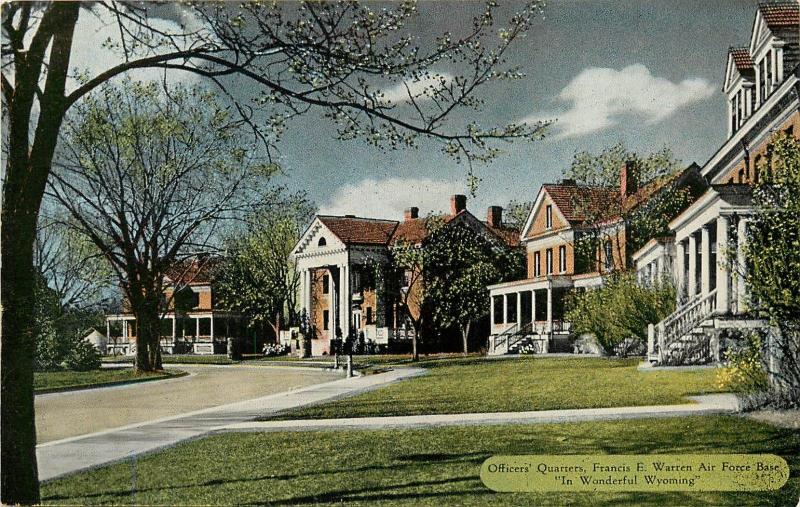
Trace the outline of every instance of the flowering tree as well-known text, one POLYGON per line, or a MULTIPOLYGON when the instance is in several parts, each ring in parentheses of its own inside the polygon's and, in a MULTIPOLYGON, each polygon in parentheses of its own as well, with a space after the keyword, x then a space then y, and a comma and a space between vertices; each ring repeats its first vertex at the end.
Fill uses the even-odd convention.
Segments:
POLYGON ((422 48, 403 27, 418 13, 415 2, 403 2, 379 11, 349 0, 322 3, 258 2, 235 4, 223 2, 181 3, 182 26, 158 18, 162 4, 108 1, 90 2, 7 2, 2 5, 2 74, 0 82, 7 152, 2 214, 2 372, 2 469, 1 492, 3 502, 33 504, 39 501, 36 459, 33 393, 34 307, 34 274, 32 256, 38 214, 65 114, 72 106, 106 82, 128 72, 152 68, 192 74, 225 94, 269 154, 293 118, 315 111, 335 124, 340 139, 361 139, 384 150, 413 146, 423 137, 440 144, 444 152, 459 160, 489 160, 498 153, 494 141, 539 139, 543 125, 510 124, 484 127, 470 118, 481 109, 480 91, 498 80, 516 79, 522 75, 506 63, 507 52, 529 28, 539 9, 538 0, 528 3, 501 28, 496 27, 496 4, 490 1, 463 34, 444 33, 422 48), (92 75, 72 75, 70 63, 78 18, 93 15, 116 27, 115 35, 104 45, 118 54, 118 62, 92 75), (401 100, 392 100, 383 92, 399 85, 405 92, 401 100), (67 90, 69 77, 78 78, 78 87, 67 90))
POLYGON ((442 329, 457 327, 461 333, 464 355, 468 352, 470 329, 473 324, 488 315, 488 286, 494 284, 519 278, 524 271, 524 256, 520 249, 510 248, 496 238, 489 237, 487 233, 478 232, 467 224, 457 223, 441 224, 433 230, 424 247, 426 260, 427 298, 435 303, 432 308, 434 322, 442 329))

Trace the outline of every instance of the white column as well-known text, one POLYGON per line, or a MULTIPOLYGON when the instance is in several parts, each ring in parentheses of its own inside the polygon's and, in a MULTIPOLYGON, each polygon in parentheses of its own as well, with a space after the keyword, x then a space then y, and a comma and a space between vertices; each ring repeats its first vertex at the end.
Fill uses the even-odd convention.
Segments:
POLYGON ((680 302, 682 294, 683 294, 686 288, 685 269, 685 241, 679 241, 676 245, 676 261, 674 266, 675 270, 674 276, 675 276, 678 301, 680 302))
POLYGON ((746 269, 746 261, 744 248, 747 242, 746 231, 747 218, 740 217, 737 227, 737 270, 738 274, 737 279, 737 313, 744 313, 747 309, 747 298, 745 281, 746 269))
POLYGON ((694 233, 688 237, 689 258, 688 260, 689 264, 688 269, 687 292, 688 300, 693 299, 697 292, 696 283, 696 271, 697 247, 696 236, 694 233))
POLYGON ((663 255, 657 258, 656 263, 656 282, 661 282, 665 275, 665 259, 663 255))
POLYGON ((760 75, 761 66, 756 61, 755 70, 755 89, 756 109, 761 105, 761 83, 764 77, 760 75))
POLYGON ((711 256, 710 241, 710 233, 708 225, 704 225, 701 230, 701 294, 706 296, 710 291, 711 256))
POLYGON ((312 281, 311 270, 309 269, 305 269, 303 274, 304 286, 304 295, 302 305, 306 310, 310 319, 310 313, 311 313, 313 285, 312 281))
POLYGON ((176 339, 176 318, 173 314, 172 321, 172 335, 173 343, 176 339))
POLYGON ((129 339, 128 328, 127 319, 123 319, 122 322, 122 326, 123 342, 126 343, 130 340, 129 339))
POLYGON ((109 340, 111 339, 110 320, 107 319, 106 322, 106 336, 107 340, 109 340))
POLYGON ((730 307, 730 280, 728 250, 728 238, 729 218, 726 216, 720 216, 716 222, 717 229, 716 233, 717 237, 717 264, 716 269, 717 311, 723 314, 729 313, 730 307))
POLYGON ((507 294, 503 294, 502 296, 503 306, 503 322, 505 326, 509 323, 508 316, 508 309, 507 294))
POLYGON ((489 298, 490 320, 490 334, 493 334, 494 330, 495 322, 495 317, 494 298, 490 291, 489 298))
POLYGON ((521 301, 522 301, 521 292, 517 292, 516 295, 516 322, 518 326, 521 326, 522 321, 522 317, 521 312, 522 314, 521 301))
POLYGON ((339 302, 340 300, 339 308, 340 312, 339 317, 339 326, 342 332, 342 336, 345 340, 349 336, 350 322, 350 279, 350 272, 348 264, 339 265, 340 278, 339 283, 339 302))
POLYGON ((774 48, 770 50, 772 54, 771 62, 772 70, 772 76, 773 78, 770 84, 770 89, 767 91, 769 92, 773 90, 777 87, 778 82, 778 78, 777 53, 774 48))
POLYGON ((783 56, 783 47, 776 47, 774 52, 775 74, 774 73, 776 83, 782 83, 784 75, 783 56))
POLYGON ((552 300, 552 285, 550 282, 547 289, 547 321, 546 328, 548 333, 552 331, 552 311, 553 307, 552 300))
POLYGON ((214 337, 214 319, 213 314, 209 317, 210 319, 210 333, 212 341, 213 341, 214 337))
POLYGON ((532 302, 531 319, 535 324, 536 318, 536 291, 532 289, 531 294, 532 294, 531 298, 532 302))
MULTIPOLYGON (((324 275, 328 280, 328 290, 327 301, 329 314, 327 323, 328 329, 328 334, 329 338, 335 335, 335 312, 334 308, 335 304, 335 289, 334 291, 335 284, 330 269, 328 269, 324 275)), ((387 322, 387 328, 389 325, 387 322)))

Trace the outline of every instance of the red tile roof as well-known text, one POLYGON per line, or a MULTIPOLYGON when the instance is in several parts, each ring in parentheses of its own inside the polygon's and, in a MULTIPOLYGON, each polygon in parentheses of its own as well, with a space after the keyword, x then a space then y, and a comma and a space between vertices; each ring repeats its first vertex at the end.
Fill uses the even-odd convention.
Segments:
POLYGON ((212 282, 215 268, 220 265, 221 259, 216 257, 193 259, 178 263, 167 271, 167 276, 174 284, 189 285, 205 285, 212 282))
POLYGON ((608 208, 609 204, 618 201, 619 189, 615 188, 578 185, 546 184, 543 187, 567 221, 571 223, 579 223, 588 219, 590 214, 601 213, 608 208))
POLYGON ((743 71, 752 71, 754 68, 754 64, 751 56, 747 48, 733 48, 733 47, 728 50, 733 59, 734 63, 740 72, 743 71))
POLYGON ((800 7, 796 1, 786 0, 781 1, 763 2, 759 4, 759 9, 766 23, 770 28, 779 27, 795 26, 800 24, 800 7))
POLYGON ((373 219, 351 216, 331 216, 319 215, 318 218, 323 224, 345 244, 388 245, 394 232, 398 225, 397 221, 373 219))

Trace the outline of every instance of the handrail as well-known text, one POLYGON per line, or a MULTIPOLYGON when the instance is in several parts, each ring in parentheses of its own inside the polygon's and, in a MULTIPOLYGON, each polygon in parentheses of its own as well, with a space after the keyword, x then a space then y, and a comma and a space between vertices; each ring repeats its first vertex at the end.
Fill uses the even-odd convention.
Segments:
POLYGON ((655 326, 655 336, 653 342, 654 349, 651 353, 657 355, 658 363, 663 363, 665 352, 671 344, 679 340, 696 326, 714 314, 716 310, 716 289, 708 293, 695 298, 685 305, 677 309, 655 326))

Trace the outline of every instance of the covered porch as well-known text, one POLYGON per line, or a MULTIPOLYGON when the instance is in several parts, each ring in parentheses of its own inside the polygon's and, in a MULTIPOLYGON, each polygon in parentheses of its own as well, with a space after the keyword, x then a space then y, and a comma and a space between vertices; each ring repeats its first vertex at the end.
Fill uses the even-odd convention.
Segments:
MULTIPOLYGON (((751 201, 752 189, 747 185, 737 184, 714 185, 697 201, 668 225, 675 234, 675 253, 673 273, 677 291, 677 310, 663 321, 651 327, 648 333, 648 355, 651 360, 662 363, 671 349, 677 349, 690 333, 701 328, 715 329, 725 327, 733 321, 747 320, 748 296, 744 278, 747 268, 745 254, 747 224, 752 213, 751 201)), ((718 360, 719 349, 710 344, 703 353, 718 360)))
POLYGON ((489 354, 496 355, 514 352, 516 346, 522 345, 525 340, 536 352, 545 353, 550 351, 553 345, 552 341, 557 335, 566 338, 569 334, 569 323, 564 321, 564 302, 566 294, 574 286, 570 276, 550 276, 546 278, 522 280, 489 286, 490 320, 489 354))

